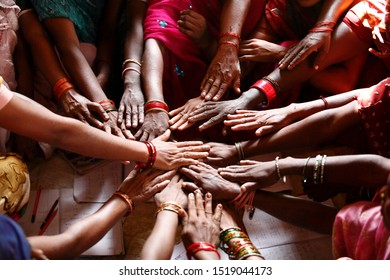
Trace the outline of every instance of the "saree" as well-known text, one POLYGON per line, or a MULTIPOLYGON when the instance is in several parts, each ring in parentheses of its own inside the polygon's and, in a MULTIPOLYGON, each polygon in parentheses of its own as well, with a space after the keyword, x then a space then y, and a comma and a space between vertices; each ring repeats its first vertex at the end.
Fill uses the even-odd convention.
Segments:
POLYGON ((30 260, 30 252, 31 248, 21 227, 14 221, 9 217, 5 215, 0 214, 0 260, 30 260))
POLYGON ((40 20, 43 20, 49 18, 61 17, 66 18, 73 22, 79 41, 89 43, 96 44, 99 21, 106 1, 102 0, 97 1, 87 0, 80 1, 76 0, 61 1, 59 0, 16 0, 17 4, 23 9, 27 8, 30 2, 37 14, 40 20))
MULTIPOLYGON (((171 110, 172 109, 182 106, 190 99, 199 96, 201 82, 207 71, 208 63, 200 48, 188 37, 179 31, 177 25, 180 15, 180 11, 188 9, 192 9, 205 17, 210 32, 214 38, 218 38, 219 30, 219 21, 222 9, 222 4, 216 0, 204 0, 194 1, 186 0, 182 1, 174 0, 149 0, 148 7, 144 23, 144 39, 154 39, 163 43, 166 49, 164 53, 164 63, 163 86, 164 98, 171 110)), ((248 36, 254 29, 263 12, 265 1, 261 0, 252 1, 249 14, 243 27, 242 38, 248 36)))
POLYGON ((332 247, 334 258, 349 258, 357 260, 390 260, 390 231, 384 225, 380 204, 377 202, 360 201, 344 207, 337 213, 334 223, 333 230, 332 247))

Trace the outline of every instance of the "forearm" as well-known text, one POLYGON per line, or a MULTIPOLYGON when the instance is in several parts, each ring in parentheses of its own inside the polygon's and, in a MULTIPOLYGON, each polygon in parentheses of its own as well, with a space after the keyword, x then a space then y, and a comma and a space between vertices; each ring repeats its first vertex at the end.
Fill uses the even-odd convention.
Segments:
POLYGON ((105 203, 97 212, 86 218, 80 220, 71 226, 64 232, 58 235, 50 236, 38 236, 30 237, 29 240, 30 244, 35 248, 42 249, 47 257, 50 259, 67 259, 76 257, 94 245, 121 219, 128 209, 128 205, 121 198, 114 196, 105 203))
POLYGON ((356 101, 349 103, 343 107, 331 109, 319 112, 300 121, 291 124, 272 134, 262 137, 257 140, 242 142, 244 153, 247 157, 271 152, 282 151, 298 148, 315 146, 321 143, 332 140, 345 130, 352 128, 359 124, 360 120, 356 110, 356 101), (302 137, 307 134, 310 137, 302 137))
POLYGON ((250 0, 228 0, 223 2, 224 3, 221 15, 221 22, 220 33, 222 34, 227 32, 231 32, 240 35, 245 20, 250 7, 250 0))
POLYGON ((346 10, 349 7, 353 4, 358 2, 360 1, 352 0, 326 0, 323 6, 319 17, 317 21, 318 22, 325 22, 329 21, 333 22, 337 22, 338 20, 341 16, 346 10))
POLYGON ((169 211, 162 211, 157 214, 156 222, 153 228, 152 232, 146 241, 142 250, 141 255, 141 259, 158 260, 166 260, 170 259, 172 254, 179 220, 178 221, 178 216, 176 213, 169 211))

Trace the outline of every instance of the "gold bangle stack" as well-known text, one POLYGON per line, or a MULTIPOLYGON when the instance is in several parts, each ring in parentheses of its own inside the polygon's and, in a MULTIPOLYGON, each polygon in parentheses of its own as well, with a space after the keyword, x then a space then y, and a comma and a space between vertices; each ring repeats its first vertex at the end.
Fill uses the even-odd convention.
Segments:
POLYGON ((162 211, 169 211, 173 212, 177 214, 179 214, 179 211, 183 209, 183 207, 179 204, 175 202, 165 202, 161 204, 160 205, 156 212, 156 216, 162 211))

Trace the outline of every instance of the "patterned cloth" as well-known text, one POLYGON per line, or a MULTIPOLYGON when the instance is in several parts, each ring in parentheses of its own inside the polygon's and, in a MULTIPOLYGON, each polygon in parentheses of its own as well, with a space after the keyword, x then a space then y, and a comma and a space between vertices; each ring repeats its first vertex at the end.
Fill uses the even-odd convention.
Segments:
POLYGON ((30 246, 20 226, 8 216, 0 214, 0 260, 30 260, 30 246))
POLYGON ((390 260, 390 231, 385 226, 383 222, 383 217, 381 213, 381 206, 376 202, 361 201, 356 203, 346 206, 339 211, 336 217, 333 228, 333 254, 335 258, 349 258, 359 260, 390 260))
POLYGON ((376 154, 386 157, 390 157, 390 83, 390 78, 387 78, 369 89, 372 89, 368 91, 362 91, 356 97, 359 105, 358 109, 369 146, 370 152, 376 154))
POLYGON ((92 0, 33 0, 17 0, 16 3, 23 9, 29 8, 29 2, 37 13, 40 20, 43 20, 49 18, 63 17, 72 21, 75 27, 76 32, 80 42, 96 44, 99 22, 101 18, 104 6, 106 2, 105 0, 92 1, 92 0))

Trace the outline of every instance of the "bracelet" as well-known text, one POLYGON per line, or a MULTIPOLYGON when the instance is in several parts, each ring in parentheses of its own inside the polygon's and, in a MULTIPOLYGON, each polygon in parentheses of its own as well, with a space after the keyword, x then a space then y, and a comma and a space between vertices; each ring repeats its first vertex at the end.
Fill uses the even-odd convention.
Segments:
POLYGON ((325 107, 325 109, 328 109, 329 108, 329 104, 325 97, 321 96, 320 97, 324 103, 325 107))
POLYGON ((151 100, 147 102, 146 102, 144 106, 144 109, 145 113, 152 110, 153 109, 158 109, 167 113, 168 115, 169 109, 168 105, 164 102, 159 100, 151 100))
POLYGON ((158 208, 155 214, 155 216, 162 211, 169 211, 173 212, 177 214, 179 214, 179 210, 183 210, 183 208, 180 204, 173 202, 163 202, 158 208))
POLYGON ((221 257, 217 249, 211 244, 207 242, 197 242, 188 246, 186 250, 187 257, 189 260, 199 251, 210 251, 215 252, 218 256, 219 260, 221 257))
POLYGON ((151 142, 144 142, 148 150, 149 155, 146 163, 136 162, 136 167, 142 169, 144 169, 151 168, 154 164, 156 160, 157 154, 156 149, 153 143, 151 142))
POLYGON ((116 195, 122 198, 128 205, 129 209, 127 215, 131 214, 133 212, 134 206, 134 202, 130 199, 128 195, 122 192, 118 191, 116 191, 113 195, 113 196, 116 195))
POLYGON ((265 94, 268 102, 268 107, 276 101, 279 90, 277 82, 267 77, 263 77, 263 78, 255 82, 250 88, 255 88, 265 94))
POLYGON ((309 33, 316 32, 332 32, 333 30, 332 28, 322 27, 315 27, 311 29, 310 28, 309 33))
POLYGON ((305 175, 307 167, 308 164, 310 159, 311 159, 310 155, 307 159, 302 171, 302 176, 305 177, 305 175))
POLYGON ((314 184, 318 184, 319 170, 320 162, 322 161, 322 157, 321 155, 317 155, 315 159, 315 164, 313 170, 313 182, 314 184))
POLYGON ((124 66, 128 63, 134 63, 141 67, 142 67, 142 63, 135 59, 130 59, 132 58, 124 60, 123 65, 122 63, 122 68, 124 68, 124 66))
POLYGON ((325 163, 327 157, 325 154, 322 158, 321 163, 320 178, 320 183, 323 184, 324 173, 324 169, 325 163))
POLYGON ((245 157, 244 152, 242 147, 241 142, 235 142, 236 152, 237 150, 238 156, 240 161, 245 159, 245 157))
POLYGON ((240 192, 235 198, 230 201, 230 203, 234 203, 236 207, 240 209, 245 207, 247 212, 249 213, 249 219, 252 219, 254 215, 255 209, 255 207, 253 207, 253 200, 256 193, 256 192, 254 189, 253 191, 249 191, 245 192, 240 191, 240 192))
POLYGON ((60 100, 61 96, 68 90, 74 88, 74 87, 66 77, 63 77, 56 82, 53 87, 53 92, 57 100, 60 100))
POLYGON ((122 79, 124 79, 124 74, 128 71, 133 71, 139 74, 140 75, 141 75, 141 71, 133 67, 125 67, 127 68, 123 69, 122 74, 122 79))
POLYGON ((114 101, 113 101, 109 99, 104 99, 99 102, 97 102, 101 105, 105 112, 117 111, 117 107, 116 109, 115 105, 114 101))
POLYGON ((233 42, 229 41, 223 41, 218 44, 220 45, 224 45, 222 44, 230 45, 234 47, 235 47, 235 48, 238 54, 239 50, 239 48, 237 44, 233 42))
POLYGON ((318 22, 313 26, 315 27, 319 27, 331 25, 334 26, 336 23, 336 21, 321 21, 323 22, 318 22))
POLYGON ((220 39, 224 37, 229 36, 236 38, 240 43, 241 39, 240 35, 236 34, 238 33, 230 32, 225 32, 221 34, 219 38, 220 38, 220 39))
POLYGON ((279 166, 279 157, 278 155, 275 159, 275 167, 278 177, 280 181, 285 182, 284 178, 281 175, 280 169, 279 166))

